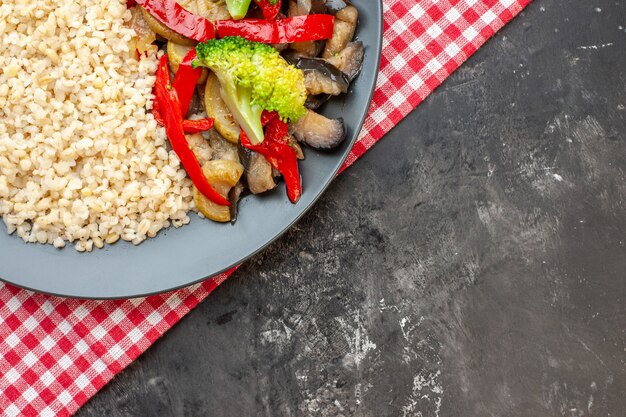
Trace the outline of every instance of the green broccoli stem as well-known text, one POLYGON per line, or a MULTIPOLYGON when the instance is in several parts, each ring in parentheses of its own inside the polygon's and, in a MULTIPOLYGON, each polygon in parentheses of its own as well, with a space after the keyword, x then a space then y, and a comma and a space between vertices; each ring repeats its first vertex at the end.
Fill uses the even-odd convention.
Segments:
POLYGON ((221 96, 227 106, 231 111, 236 121, 245 132, 253 144, 258 144, 264 141, 264 133, 261 118, 263 112, 263 108, 257 105, 251 103, 252 89, 244 87, 236 86, 231 83, 221 83, 221 96))
POLYGON ((229 12, 233 19, 237 20, 242 19, 246 16, 251 2, 251 0, 226 0, 226 4, 229 12))

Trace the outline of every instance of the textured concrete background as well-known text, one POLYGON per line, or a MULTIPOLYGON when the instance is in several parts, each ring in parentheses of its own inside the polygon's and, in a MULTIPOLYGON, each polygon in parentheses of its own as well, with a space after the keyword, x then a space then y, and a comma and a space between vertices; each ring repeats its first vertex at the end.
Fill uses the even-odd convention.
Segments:
POLYGON ((521 416, 626 416, 626 235, 626 141, 626 4, 621 1, 538 1, 476 54, 435 93, 368 154, 335 182, 314 209, 289 233, 244 267, 76 415, 81 416, 177 416, 349 416, 370 417, 393 416, 521 416))

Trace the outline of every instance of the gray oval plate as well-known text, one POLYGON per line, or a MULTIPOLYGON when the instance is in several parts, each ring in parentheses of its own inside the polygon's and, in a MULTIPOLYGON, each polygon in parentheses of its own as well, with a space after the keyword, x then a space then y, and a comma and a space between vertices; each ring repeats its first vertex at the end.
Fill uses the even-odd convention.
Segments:
POLYGON ((362 72, 352 85, 349 93, 328 103, 321 112, 330 117, 343 117, 348 131, 347 139, 339 149, 327 153, 306 149, 306 159, 300 165, 304 193, 296 205, 291 204, 287 198, 283 182, 267 195, 246 197, 240 203, 239 218, 235 224, 219 224, 193 216, 190 224, 179 229, 171 228, 137 246, 124 242, 89 253, 78 253, 70 246, 60 251, 49 245, 27 244, 17 237, 0 231, 0 279, 21 287, 45 293, 73 297, 101 299, 114 298, 129 298, 159 293, 193 284, 220 273, 240 263, 261 250, 282 234, 308 210, 332 181, 356 140, 364 121, 374 92, 382 45, 382 1, 362 2, 357 38, 365 44, 366 53, 362 72))

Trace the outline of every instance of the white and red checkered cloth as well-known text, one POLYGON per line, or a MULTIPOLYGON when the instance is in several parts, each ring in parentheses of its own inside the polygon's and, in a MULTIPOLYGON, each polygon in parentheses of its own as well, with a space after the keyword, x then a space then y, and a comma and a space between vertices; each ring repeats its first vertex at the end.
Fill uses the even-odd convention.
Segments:
MULTIPOLYGON (((200 302, 229 275, 223 274, 196 286, 166 294, 137 299, 116 301, 91 301, 67 299, 37 294, 0 283, 0 413, 4 416, 69 416, 200 302)), ((532 0, 384 0, 384 35, 382 61, 377 87, 365 126, 344 167, 351 165, 377 141, 422 101, 490 37, 523 9, 532 0)))

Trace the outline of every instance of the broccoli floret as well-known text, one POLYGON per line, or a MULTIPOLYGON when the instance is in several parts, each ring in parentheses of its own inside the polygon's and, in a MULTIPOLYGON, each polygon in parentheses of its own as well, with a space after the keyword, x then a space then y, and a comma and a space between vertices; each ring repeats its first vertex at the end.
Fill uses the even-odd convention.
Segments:
POLYGON ((233 19, 239 20, 245 17, 250 6, 251 0, 226 0, 226 4, 229 12, 233 19))
POLYGON ((207 67, 213 71, 219 79, 222 91, 222 97, 238 123, 255 145, 262 142, 264 138, 261 116, 263 110, 276 111, 282 120, 294 122, 306 113, 304 105, 307 95, 302 71, 287 63, 275 49, 269 45, 249 41, 239 37, 227 37, 219 40, 212 40, 199 44, 196 48, 198 59, 194 65, 207 67))

